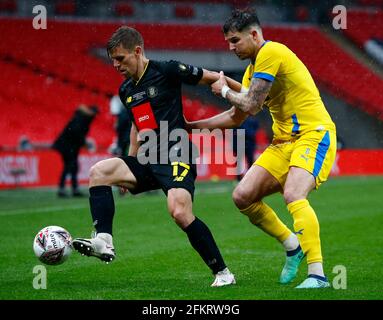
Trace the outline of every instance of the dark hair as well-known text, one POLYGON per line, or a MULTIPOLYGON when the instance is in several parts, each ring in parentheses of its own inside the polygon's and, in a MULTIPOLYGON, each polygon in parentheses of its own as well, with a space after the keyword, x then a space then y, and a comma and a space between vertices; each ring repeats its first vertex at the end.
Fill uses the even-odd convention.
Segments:
POLYGON ((120 45, 124 48, 128 50, 134 50, 135 46, 139 46, 143 47, 144 43, 142 35, 135 29, 127 26, 121 26, 115 31, 109 40, 107 44, 107 51, 108 55, 117 47, 120 45))
POLYGON ((226 34, 230 31, 233 32, 241 32, 247 28, 254 25, 260 27, 260 23, 257 15, 255 9, 251 8, 248 8, 244 9, 236 9, 232 11, 231 16, 225 23, 223 27, 223 33, 226 34))

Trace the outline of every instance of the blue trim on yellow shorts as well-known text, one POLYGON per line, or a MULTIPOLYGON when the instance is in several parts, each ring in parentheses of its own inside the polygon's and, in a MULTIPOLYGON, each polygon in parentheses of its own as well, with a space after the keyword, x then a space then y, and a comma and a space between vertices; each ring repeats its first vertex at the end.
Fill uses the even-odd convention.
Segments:
POLYGON ((319 143, 315 159, 313 174, 314 177, 317 177, 321 169, 326 155, 330 145, 330 138, 328 130, 323 137, 320 143, 319 143))

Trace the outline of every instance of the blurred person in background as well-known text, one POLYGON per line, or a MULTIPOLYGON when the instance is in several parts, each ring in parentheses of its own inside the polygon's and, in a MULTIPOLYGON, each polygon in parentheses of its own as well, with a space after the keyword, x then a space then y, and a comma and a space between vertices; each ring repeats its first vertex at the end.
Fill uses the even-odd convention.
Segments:
POLYGON ((111 152, 113 155, 120 156, 127 156, 130 143, 130 133, 132 125, 132 120, 130 119, 128 111, 122 103, 119 96, 116 95, 111 98, 110 103, 110 113, 114 116, 116 116, 116 120, 114 129, 115 129, 117 136, 117 141, 114 147, 111 152))
POLYGON ((70 174, 71 180, 72 196, 76 197, 80 197, 84 195, 79 190, 77 174, 79 169, 78 160, 80 149, 86 145, 86 137, 93 121, 99 110, 97 106, 92 106, 80 105, 76 110, 73 116, 53 143, 52 148, 60 153, 63 163, 63 168, 58 187, 58 197, 69 197, 65 190, 66 177, 70 174))

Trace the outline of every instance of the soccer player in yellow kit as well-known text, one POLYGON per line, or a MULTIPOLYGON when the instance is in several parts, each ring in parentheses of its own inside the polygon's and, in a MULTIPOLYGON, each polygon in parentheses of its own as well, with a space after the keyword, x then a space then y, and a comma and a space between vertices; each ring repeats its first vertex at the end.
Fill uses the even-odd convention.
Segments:
POLYGON ((317 88, 307 68, 291 50, 283 44, 271 41, 265 41, 256 13, 251 9, 234 11, 223 27, 225 38, 228 42, 231 50, 242 60, 247 59, 251 61, 243 77, 241 92, 235 92, 228 87, 222 71, 219 80, 212 85, 213 92, 227 99, 234 107, 214 117, 189 123, 189 128, 227 128, 239 126, 247 116, 255 116, 264 106, 268 109, 273 120, 273 139, 271 144, 256 161, 233 191, 233 200, 241 212, 249 218, 250 222, 280 242, 286 250, 286 261, 280 276, 280 283, 290 283, 296 276, 300 262, 307 256, 308 276, 297 288, 322 288, 331 286, 323 271, 319 226, 315 212, 307 199, 308 194, 327 179, 334 161, 336 152, 336 128, 322 101, 317 88), (288 210, 293 219, 294 233, 278 218, 272 208, 262 201, 263 197, 277 192, 282 192, 288 210))

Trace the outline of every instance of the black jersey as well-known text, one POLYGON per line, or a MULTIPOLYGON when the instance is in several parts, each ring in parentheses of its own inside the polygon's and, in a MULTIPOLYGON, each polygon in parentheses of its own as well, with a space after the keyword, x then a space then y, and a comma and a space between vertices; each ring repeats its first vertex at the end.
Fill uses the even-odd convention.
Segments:
MULTIPOLYGON (((164 144, 164 135, 167 140, 166 153, 178 142, 169 140, 169 134, 176 129, 185 129, 185 121, 183 116, 182 97, 181 87, 183 83, 196 85, 202 77, 203 72, 202 68, 199 68, 176 61, 161 62, 150 60, 149 61, 141 77, 137 82, 130 78, 124 81, 120 88, 119 93, 121 100, 127 109, 132 120, 141 134, 146 130, 153 130, 157 139, 146 139, 143 143, 147 151, 156 147, 157 152, 164 151, 160 144, 164 144)), ((183 147, 193 148, 188 138, 188 146, 183 147)))

